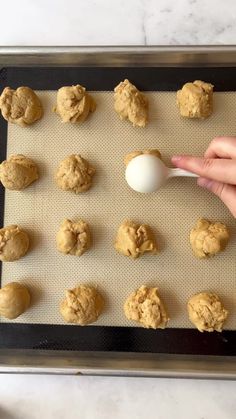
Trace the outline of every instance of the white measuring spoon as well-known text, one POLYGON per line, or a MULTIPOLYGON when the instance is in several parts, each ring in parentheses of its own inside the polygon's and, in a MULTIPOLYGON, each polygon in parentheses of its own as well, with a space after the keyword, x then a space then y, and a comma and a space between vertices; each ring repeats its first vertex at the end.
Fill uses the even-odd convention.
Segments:
POLYGON ((157 191, 161 187, 165 184, 167 180, 174 177, 178 177, 182 176, 187 177, 198 177, 198 175, 182 169, 176 168, 170 168, 165 165, 161 159, 154 155, 148 154, 142 154, 132 159, 127 165, 125 174, 125 178, 129 186, 133 189, 138 192, 145 193, 149 193, 157 191))

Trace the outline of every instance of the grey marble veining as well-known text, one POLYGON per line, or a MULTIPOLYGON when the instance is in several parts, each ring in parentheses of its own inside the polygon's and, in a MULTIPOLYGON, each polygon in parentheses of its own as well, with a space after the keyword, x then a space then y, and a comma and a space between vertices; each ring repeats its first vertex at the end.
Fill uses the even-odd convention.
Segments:
POLYGON ((236 0, 113 0, 72 0, 68 1, 62 0, 40 0, 36 1, 28 0, 14 0, 10 1, 0 1, 1 11, 0 44, 5 45, 149 45, 236 44, 236 0))
MULTIPOLYGON (((1 21, 0 26, 0 45, 147 45, 236 44, 236 0, 68 0, 0 0, 1 21)), ((153 419, 234 419, 236 410, 236 382, 179 380, 83 377, 64 377, 7 375, 1 374, 0 379, 0 419, 75 419, 153 419)))

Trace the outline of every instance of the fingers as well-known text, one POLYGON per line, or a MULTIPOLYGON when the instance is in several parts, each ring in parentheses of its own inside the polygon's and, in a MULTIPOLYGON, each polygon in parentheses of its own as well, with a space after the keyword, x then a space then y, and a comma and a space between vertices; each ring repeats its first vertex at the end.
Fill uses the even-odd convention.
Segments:
POLYGON ((219 182, 215 181, 205 178, 200 177, 197 182, 199 186, 203 187, 209 190, 219 197, 225 204, 229 209, 233 216, 236 218, 236 187, 219 182))
POLYGON ((204 155, 205 158, 214 158, 218 157, 223 158, 229 158, 236 159, 236 137, 216 137, 216 138, 212 140, 209 146, 204 155))
POLYGON ((226 159, 212 158, 201 158, 189 156, 173 156, 172 159, 173 164, 180 168, 190 171, 197 174, 202 177, 233 185, 236 185, 236 160, 226 159))
POLYGON ((178 167, 190 171, 199 175, 198 185, 203 187, 211 191, 221 199, 229 209, 236 219, 236 185, 236 160, 236 137, 216 137, 210 144, 204 155, 204 158, 200 158, 189 156, 174 156, 172 159, 172 163, 178 167))

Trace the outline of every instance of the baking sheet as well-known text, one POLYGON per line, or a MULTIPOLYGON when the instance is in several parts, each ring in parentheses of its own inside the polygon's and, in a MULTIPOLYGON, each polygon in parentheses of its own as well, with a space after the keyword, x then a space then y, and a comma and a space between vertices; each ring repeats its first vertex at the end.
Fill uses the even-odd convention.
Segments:
POLYGON ((167 164, 171 155, 182 152, 201 155, 212 138, 217 135, 234 135, 236 131, 236 93, 214 93, 215 108, 212 117, 204 121, 183 120, 179 116, 175 101, 175 93, 155 92, 146 93, 150 102, 150 124, 144 129, 134 128, 127 122, 120 121, 113 109, 113 92, 92 92, 98 105, 95 113, 81 126, 60 123, 60 118, 51 112, 55 102, 56 92, 39 91, 39 95, 42 100, 45 111, 43 119, 26 130, 9 123, 7 155, 21 153, 36 160, 40 168, 40 180, 22 192, 6 191, 4 225, 16 223, 28 230, 32 240, 31 250, 25 258, 13 263, 4 263, 2 270, 2 285, 14 280, 28 285, 32 293, 33 301, 32 308, 14 322, 32 323, 65 324, 58 311, 59 302, 63 298, 65 290, 82 283, 96 285, 106 298, 106 309, 96 325, 125 326, 135 325, 124 318, 122 306, 128 294, 144 283, 158 286, 171 318, 169 327, 191 327, 186 311, 186 302, 192 294, 206 289, 219 294, 230 314, 225 327, 236 330, 236 262, 235 221, 221 202, 209 193, 197 187, 195 179, 173 179, 160 192, 150 195, 140 195, 129 189, 124 179, 123 156, 136 149, 159 148, 167 164), (154 228, 162 250, 158 256, 147 255, 134 261, 116 253, 113 247, 113 243, 117 228, 125 218, 150 224, 154 228), (200 261, 193 257, 188 240, 189 231, 200 216, 225 222, 231 230, 231 241, 226 251, 213 259, 200 261), (62 158, 73 153, 79 153, 93 163, 97 170, 93 187, 86 193, 77 195, 57 189, 53 178, 56 167, 62 158), (56 251, 55 238, 61 221, 65 218, 75 219, 80 217, 89 222, 94 238, 94 247, 81 257, 65 256, 56 251))

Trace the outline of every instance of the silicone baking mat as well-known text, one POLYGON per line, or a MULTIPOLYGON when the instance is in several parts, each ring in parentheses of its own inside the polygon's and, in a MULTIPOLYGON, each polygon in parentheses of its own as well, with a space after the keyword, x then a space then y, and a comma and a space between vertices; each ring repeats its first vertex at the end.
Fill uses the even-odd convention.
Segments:
POLYGON ((38 94, 43 103, 44 115, 41 121, 25 129, 12 124, 8 124, 7 143, 7 155, 21 153, 34 159, 39 165, 40 179, 24 191, 20 192, 5 191, 4 226, 15 223, 28 230, 31 240, 31 250, 25 257, 13 263, 2 263, 2 286, 11 281, 19 281, 28 286, 32 294, 32 307, 15 321, 20 323, 65 324, 59 313, 59 303, 63 299, 65 290, 80 284, 91 284, 98 287, 106 301, 105 311, 96 324, 106 326, 136 326, 125 318, 122 305, 127 296, 142 284, 157 286, 170 314, 169 328, 191 328, 186 311, 187 300, 194 293, 206 290, 217 293, 230 313, 226 325, 226 329, 236 329, 236 252, 235 221, 220 200, 197 186, 195 179, 173 179, 159 192, 149 195, 137 194, 129 188, 124 179, 123 156, 136 149, 159 148, 167 165, 172 154, 187 153, 202 155, 212 138, 217 135, 236 134, 236 92, 214 92, 214 113, 209 119, 200 121, 180 118, 176 104, 176 92, 146 92, 150 106, 150 122, 145 129, 135 128, 128 122, 121 121, 113 109, 113 92, 91 92, 97 103, 97 109, 82 126, 61 123, 59 117, 51 111, 56 101, 56 91, 39 91, 38 94), (161 252, 156 256, 146 255, 135 261, 116 253, 113 244, 118 226, 127 218, 153 226, 161 252), (225 252, 209 260, 198 260, 194 258, 189 243, 189 232, 200 216, 226 223, 231 233, 231 240, 225 252), (95 166, 94 186, 87 192, 77 195, 59 190, 54 181, 54 173, 61 159, 72 153, 79 153, 95 166), (65 256, 56 251, 55 236, 64 217, 73 220, 81 218, 89 222, 93 236, 93 247, 81 257, 65 256))
POLYGON ((191 179, 173 180, 156 194, 144 196, 131 191, 125 183, 123 158, 126 153, 138 149, 159 147, 167 163, 172 153, 189 152, 201 155, 214 135, 235 134, 235 104, 236 80, 234 67, 48 67, 10 67, 0 69, 0 88, 7 86, 15 88, 21 85, 29 86, 37 91, 43 102, 45 113, 43 120, 24 130, 9 124, 0 117, 0 160, 4 160, 10 153, 23 153, 35 159, 40 167, 40 180, 23 192, 9 192, 0 187, 0 224, 18 223, 28 230, 31 237, 31 252, 23 259, 12 264, 0 263, 1 284, 14 280, 23 282, 30 287, 32 295, 32 305, 29 311, 13 322, 0 321, 0 348, 87 351, 151 353, 236 356, 235 305, 235 223, 228 211, 218 199, 196 186, 196 180, 191 179), (171 318, 169 325, 165 330, 144 329, 125 320, 122 308, 126 296, 143 283, 158 286, 171 318), (97 286, 106 299, 106 310, 97 323, 85 328, 64 323, 59 314, 58 307, 66 289, 83 282, 97 286), (203 289, 217 292, 231 313, 223 333, 199 333, 187 319, 186 302, 190 295, 203 289), (211 260, 199 261, 193 257, 188 241, 189 231, 198 218, 202 216, 225 221, 231 230, 231 240, 226 252, 211 260), (149 255, 134 261, 117 254, 113 248, 113 243, 118 226, 126 218, 131 218, 139 222, 149 223, 154 229, 161 248, 160 255, 154 256, 149 255), (83 84, 95 96, 98 106, 96 112, 81 126, 63 125, 52 111, 57 89, 64 85, 83 84), (113 109, 113 88, 126 77, 149 96, 150 102, 150 123, 146 129, 133 128, 129 123, 120 121, 113 109), (175 102, 176 91, 187 81, 197 79, 208 81, 214 84, 214 114, 207 121, 186 121, 179 117, 175 102), (82 154, 96 166, 97 172, 92 190, 78 196, 58 190, 53 179, 54 172, 60 160, 72 152, 82 154), (55 245, 55 236, 61 220, 66 217, 73 219, 81 216, 90 223, 94 238, 94 247, 80 258, 58 254, 55 245))

